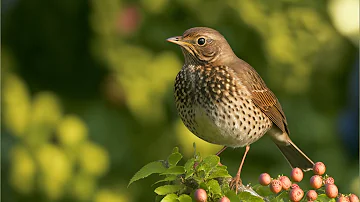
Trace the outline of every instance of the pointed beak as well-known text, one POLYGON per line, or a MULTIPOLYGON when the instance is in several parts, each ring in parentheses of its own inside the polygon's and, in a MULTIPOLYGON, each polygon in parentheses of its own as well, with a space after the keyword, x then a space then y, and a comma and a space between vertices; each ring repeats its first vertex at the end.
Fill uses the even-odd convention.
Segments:
POLYGON ((182 41, 182 36, 174 36, 176 37, 171 37, 166 40, 169 42, 174 43, 180 45, 180 46, 184 46, 184 45, 189 43, 182 41))

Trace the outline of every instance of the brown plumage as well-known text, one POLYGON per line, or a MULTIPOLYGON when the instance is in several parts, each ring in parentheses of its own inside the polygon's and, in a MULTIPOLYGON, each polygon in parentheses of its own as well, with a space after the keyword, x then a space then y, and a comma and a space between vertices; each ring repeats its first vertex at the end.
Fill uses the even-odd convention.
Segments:
POLYGON ((237 174, 233 182, 236 187, 240 181, 240 174, 243 163, 250 144, 262 137, 265 133, 269 134, 292 167, 298 167, 306 171, 312 169, 313 163, 291 140, 288 135, 289 131, 286 117, 278 100, 259 75, 250 65, 236 56, 224 37, 218 31, 205 27, 196 27, 185 31, 182 36, 172 37, 167 41, 180 45, 185 58, 185 63, 175 80, 175 103, 180 116, 187 128, 197 136, 211 143, 233 147, 247 147, 237 174))

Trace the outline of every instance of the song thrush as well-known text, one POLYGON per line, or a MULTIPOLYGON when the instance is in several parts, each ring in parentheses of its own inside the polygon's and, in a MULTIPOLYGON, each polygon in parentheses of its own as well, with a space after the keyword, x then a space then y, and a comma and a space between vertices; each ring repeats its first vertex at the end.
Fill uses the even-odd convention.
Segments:
POLYGON ((314 163, 291 141, 286 117, 278 100, 274 94, 266 85, 257 72, 247 63, 237 57, 224 37, 218 31, 204 27, 195 27, 185 31, 182 36, 170 37, 167 41, 180 45, 185 59, 185 63, 176 78, 174 91, 176 107, 183 122, 190 131, 200 138, 208 142, 225 146, 218 154, 228 147, 247 147, 236 175, 230 185, 238 190, 238 185, 241 184, 240 175, 243 163, 251 144, 267 133, 280 150, 291 166, 300 168, 305 171, 311 170, 314 163))

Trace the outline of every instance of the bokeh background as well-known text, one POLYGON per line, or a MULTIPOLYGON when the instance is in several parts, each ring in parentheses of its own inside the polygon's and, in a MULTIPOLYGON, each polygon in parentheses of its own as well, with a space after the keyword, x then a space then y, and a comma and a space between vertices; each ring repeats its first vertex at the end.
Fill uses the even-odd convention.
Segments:
MULTIPOLYGON (((2 15, 2 39, 1 48, 2 82, 1 193, 2 201, 94 201, 98 202, 153 201, 155 194, 151 185, 158 178, 152 177, 138 182, 127 188, 127 184, 134 173, 147 163, 156 160, 165 159, 175 145, 188 159, 193 153, 192 143, 196 142, 198 151, 203 155, 213 154, 222 147, 208 144, 191 135, 180 121, 174 106, 173 93, 174 79, 184 60, 178 47, 165 41, 169 37, 182 34, 186 29, 196 26, 207 26, 217 29, 226 37, 238 56, 251 64, 260 74, 279 99, 287 116, 293 141, 315 161, 323 161, 327 166, 327 173, 334 177, 341 193, 355 192, 360 195, 359 160, 359 87, 359 59, 359 13, 357 0, 197 0, 90 0, 64 0, 60 1, 32 0, 3 0, 1 5, 2 15)), ((267 172, 274 176, 281 174, 289 175, 290 167, 270 139, 265 137, 253 144, 246 161, 242 176, 244 182, 256 184, 259 173, 267 172)), ((231 174, 236 173, 244 148, 226 150, 221 155, 221 162, 227 166, 231 174)))

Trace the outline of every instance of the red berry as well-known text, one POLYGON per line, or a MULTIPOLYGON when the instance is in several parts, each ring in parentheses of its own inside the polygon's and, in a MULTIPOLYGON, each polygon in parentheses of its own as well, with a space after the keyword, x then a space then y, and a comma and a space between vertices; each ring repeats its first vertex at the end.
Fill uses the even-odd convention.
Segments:
POLYGON ((262 173, 259 177, 259 182, 261 185, 266 186, 270 184, 271 180, 271 178, 269 174, 267 173, 262 173))
POLYGON ((350 194, 349 197, 350 202, 359 202, 359 198, 354 194, 350 194))
POLYGON ((230 202, 229 198, 228 198, 225 196, 221 198, 218 202, 230 202))
POLYGON ((270 184, 270 189, 274 194, 275 192, 275 194, 280 192, 282 190, 282 186, 280 181, 275 179, 276 180, 272 180, 270 184))
POLYGON ((205 190, 203 189, 197 189, 194 194, 195 198, 195 201, 198 202, 206 202, 207 200, 207 194, 205 190))
POLYGON ((313 169, 314 174, 319 175, 323 175, 325 173, 326 169, 325 165, 323 164, 325 163, 319 162, 318 162, 314 164, 313 169))
POLYGON ((298 184, 293 183, 291 186, 291 189, 300 188, 298 184))
POLYGON ((280 176, 279 179, 282 185, 282 189, 287 190, 290 188, 292 183, 291 183, 290 179, 286 176, 280 176))
POLYGON ((327 177, 325 180, 324 184, 334 184, 334 179, 331 177, 327 177))
POLYGON ((315 175, 310 178, 310 183, 311 187, 313 187, 315 189, 319 189, 322 185, 322 177, 319 175, 315 175))
POLYGON ((294 202, 298 202, 299 201, 303 198, 304 194, 303 190, 300 188, 294 188, 296 189, 291 189, 289 193, 289 199, 294 202))
POLYGON ((326 195, 330 198, 335 198, 338 194, 338 189, 336 185, 334 184, 326 184, 325 187, 325 191, 326 195))
POLYGON ((306 197, 308 201, 312 201, 316 200, 318 195, 316 191, 314 190, 309 190, 306 195, 306 197))
POLYGON ((336 201, 339 202, 350 202, 349 198, 343 195, 339 196, 341 197, 338 197, 336 201))
POLYGON ((296 182, 300 182, 303 178, 303 173, 301 169, 299 168, 294 168, 291 173, 291 179, 296 182))

